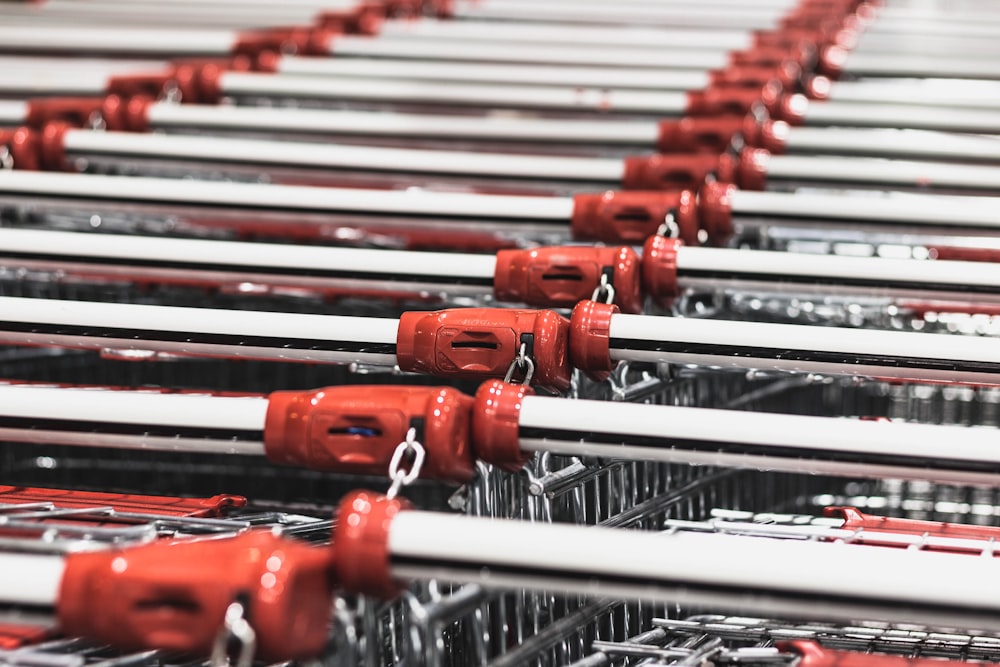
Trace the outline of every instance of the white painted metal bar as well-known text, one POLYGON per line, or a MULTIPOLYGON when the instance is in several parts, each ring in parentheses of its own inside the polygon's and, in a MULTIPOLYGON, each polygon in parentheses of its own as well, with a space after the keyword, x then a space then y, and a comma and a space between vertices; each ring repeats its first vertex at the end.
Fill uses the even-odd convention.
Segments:
POLYGON ((953 55, 933 55, 857 52, 849 52, 843 66, 846 72, 854 76, 869 77, 886 77, 951 78, 997 80, 1000 76, 988 58, 953 55))
POLYGON ((191 208, 206 207, 214 211, 226 206, 235 211, 281 212, 286 216, 297 212, 329 215, 339 212, 388 215, 403 217, 421 216, 436 217, 446 222, 450 219, 524 222, 564 226, 571 220, 574 205, 572 197, 481 195, 419 191, 403 191, 325 188, 252 184, 76 174, 20 172, 16 170, 0 170, 0 199, 45 201, 53 205, 57 200, 70 201, 76 206, 83 202, 101 202, 113 209, 116 202, 125 208, 141 205, 191 208))
MULTIPOLYGON (((6 3, 0 6, 0 17, 5 22, 20 20, 41 24, 52 21, 72 22, 82 29, 82 24, 109 25, 127 24, 169 26, 215 26, 227 28, 267 28, 286 25, 307 25, 314 20, 317 10, 310 7, 285 6, 283 2, 267 5, 249 5, 238 9, 207 3, 182 7, 160 6, 155 4, 108 2, 69 2, 62 0, 48 0, 38 4, 6 3)), ((352 8, 357 3, 341 3, 341 8, 352 8)))
POLYGON ((699 7, 660 5, 650 7, 593 5, 553 5, 524 0, 499 3, 463 4, 456 7, 455 14, 456 19, 491 20, 510 20, 521 21, 608 25, 636 24, 646 26, 692 27, 728 29, 765 29, 774 27, 781 15, 781 11, 774 8, 759 9, 743 7, 729 8, 722 10, 712 7, 699 7))
POLYGON ((410 114, 392 112, 372 113, 340 110, 274 109, 263 107, 221 107, 213 105, 182 105, 158 103, 149 107, 147 117, 150 127, 161 130, 196 129, 233 132, 368 137, 394 137, 423 140, 522 142, 532 143, 637 147, 653 147, 657 138, 657 125, 647 121, 508 118, 499 116, 469 118, 446 115, 410 114))
POLYGON ((752 46, 752 37, 747 31, 739 30, 654 28, 632 26, 592 27, 575 25, 463 20, 459 21, 386 21, 379 32, 382 37, 417 39, 528 43, 533 42, 556 45, 583 45, 607 47, 647 47, 679 49, 684 48, 729 50, 742 50, 752 46))
MULTIPOLYGON (((754 0, 753 9, 764 9, 787 10, 797 5, 796 0, 754 0)), ((723 10, 733 8, 746 8, 746 3, 739 0, 709 0, 698 5, 703 8, 711 7, 723 10)), ((654 6, 661 7, 665 4, 660 0, 625 0, 615 6, 636 7, 643 7, 654 6)), ((604 0, 545 0, 548 4, 557 6, 562 5, 602 5, 604 0)), ((496 6, 501 6, 505 3, 501 0, 496 6)), ((520 1, 515 4, 524 4, 520 1)))
POLYGON ((451 40, 426 40, 400 39, 385 35, 374 37, 344 36, 332 41, 331 54, 337 57, 392 58, 426 60, 450 60, 469 62, 521 63, 535 65, 613 66, 631 69, 652 68, 689 69, 708 69, 726 67, 729 55, 721 49, 694 50, 682 48, 671 48, 669 44, 658 47, 601 49, 583 45, 520 44, 516 48, 509 44, 486 42, 474 39, 465 41, 451 40))
POLYGON ((990 134, 1000 134, 1000 115, 994 110, 971 108, 939 106, 919 106, 903 104, 878 104, 832 101, 810 104, 804 120, 806 126, 814 127, 831 126, 902 128, 990 134))
POLYGON ((518 442, 522 451, 628 460, 659 461, 857 477, 915 479, 944 484, 994 485, 1000 477, 1000 452, 991 429, 868 421, 684 407, 526 396, 522 401, 518 421, 518 442))
POLYGON ((159 280, 189 284, 192 280, 211 285, 238 285, 242 283, 311 289, 371 289, 375 284, 388 290, 435 290, 455 294, 484 294, 492 291, 496 260, 492 255, 400 251, 183 239, 179 238, 93 234, 8 228, 0 230, 0 265, 40 271, 57 271, 67 275, 118 280, 159 280))
POLYGON ((638 68, 631 70, 615 67, 589 67, 516 64, 471 63, 444 61, 427 61, 403 59, 357 59, 285 57, 277 62, 277 72, 287 75, 299 75, 443 81, 529 85, 570 86, 609 89, 690 90, 704 88, 710 84, 710 78, 704 70, 638 68))
MULTIPOLYGON (((331 9, 335 10, 353 7, 359 4, 358 0, 283 0, 282 6, 290 8, 303 8, 315 10, 331 9)), ((273 7, 273 0, 213 0, 209 4, 214 7, 225 6, 236 10, 248 7, 273 7)), ((156 0, 150 4, 164 6, 201 8, 206 4, 203 0, 156 0)), ((135 0, 74 0, 73 4, 102 4, 113 3, 127 6, 136 4, 135 0)), ((151 3, 147 0, 146 5, 151 3)))
POLYGON ((1000 302, 1000 265, 979 262, 937 261, 872 257, 856 257, 788 252, 771 252, 742 249, 704 248, 680 245, 676 249, 676 281, 681 288, 706 289, 729 289, 742 291, 797 292, 829 294, 864 294, 868 296, 890 296, 894 298, 931 298, 982 303, 1000 302))
POLYGON ((81 157, 91 160, 112 160, 115 165, 120 160, 151 160, 158 168, 165 162, 188 163, 194 171, 206 169, 225 169, 225 165, 243 165, 257 167, 265 173, 270 168, 295 168, 307 170, 367 172, 418 175, 503 178, 520 180, 601 183, 611 187, 620 186, 625 170, 624 162, 616 159, 548 156, 381 147, 269 141, 248 139, 70 130, 65 133, 63 145, 68 159, 81 157))
POLYGON ((967 26, 992 26, 1000 30, 1000 14, 995 11, 984 11, 978 10, 974 12, 924 10, 924 11, 887 6, 879 9, 877 15, 877 22, 873 25, 882 25, 894 29, 902 31, 915 27, 918 32, 922 26, 928 25, 935 28, 939 26, 957 30, 967 26))
POLYGON ((884 54, 904 54, 925 55, 934 54, 949 55, 960 53, 969 56, 973 55, 990 56, 1000 53, 1000 47, 993 36, 982 35, 972 36, 965 34, 956 35, 952 34, 939 35, 885 32, 881 33, 865 31, 858 36, 856 45, 852 45, 852 50, 861 53, 884 54))
POLYGON ((911 129, 826 127, 820 128, 799 127, 791 128, 784 140, 787 153, 853 155, 908 159, 949 160, 968 162, 1000 162, 1000 137, 979 135, 979 136, 911 129))
POLYGON ((949 107, 983 109, 1000 109, 1000 82, 971 79, 866 79, 857 81, 844 81, 833 84, 829 99, 841 102, 883 104, 911 104, 919 106, 934 106, 939 105, 949 107))
POLYGON ((283 361, 304 361, 316 363, 368 363, 391 366, 396 363, 395 350, 398 321, 394 319, 331 316, 105 303, 0 297, 0 341, 7 343, 113 351, 125 354, 163 353, 187 356, 205 356, 283 361))
POLYGON ((767 177, 769 187, 783 183, 812 183, 835 184, 842 183, 883 187, 890 189, 901 187, 921 189, 961 190, 969 193, 980 192, 1000 195, 1000 166, 950 164, 928 161, 913 161, 850 157, 816 156, 794 156, 780 155, 770 157, 767 162, 767 177))
POLYGON ((100 55, 136 55, 150 57, 227 56, 239 37, 236 32, 228 30, 190 29, 167 29, 124 27, 95 27, 84 31, 75 25, 0 25, 0 52, 11 54, 39 53, 43 54, 62 53, 100 55))
POLYGON ((731 205, 736 223, 750 223, 753 218, 760 219, 790 221, 807 225, 819 223, 832 226, 842 223, 867 224, 883 228, 888 227, 906 233, 918 233, 925 229, 989 232, 1000 230, 1000 198, 913 194, 887 192, 861 196, 845 196, 836 194, 733 191, 731 195, 731 205))
POLYGON ((0 95, 26 97, 57 95, 76 96, 99 96, 105 93, 109 78, 106 73, 99 71, 89 71, 77 69, 63 69, 56 67, 44 73, 5 68, 0 64, 0 95))
POLYGON ((28 103, 20 100, 0 100, 0 125, 18 125, 24 122, 28 113, 28 103))
POLYGON ((534 589, 621 599, 649 599, 681 605, 702 605, 737 613, 766 617, 796 617, 847 620, 870 619, 885 622, 909 622, 948 627, 996 629, 999 605, 990 588, 982 584, 998 576, 1000 565, 994 558, 971 558, 964 554, 894 549, 874 549, 856 545, 681 532, 662 534, 606 528, 454 516, 431 512, 405 511, 396 514, 385 529, 389 563, 386 575, 403 581, 429 578, 476 583, 490 589, 534 589), (816 576, 817 572, 846 573, 842 576, 816 576))
MULTIPOLYGON (((484 177, 529 180, 533 182, 578 182, 610 187, 620 187, 625 171, 624 163, 617 159, 513 154, 286 142, 232 138, 198 137, 71 130, 64 134, 63 146, 68 159, 84 158, 91 162, 137 161, 141 172, 143 161, 152 162, 154 169, 161 169, 165 163, 180 163, 179 170, 186 166, 193 173, 207 169, 224 171, 227 165, 259 168, 266 173, 268 169, 330 170, 340 171, 442 176, 465 178, 484 177)), ((896 187, 957 189, 1000 193, 1000 167, 944 164, 933 162, 809 156, 772 156, 767 162, 768 184, 813 182, 862 184, 896 187)))
POLYGON ((56 555, 4 552, 0 556, 0 603, 8 605, 41 608, 49 613, 55 608, 65 568, 64 557, 56 555))
POLYGON ((658 92, 642 90, 580 90, 571 86, 541 86, 485 85, 400 79, 367 79, 281 75, 235 72, 225 72, 219 78, 221 91, 226 96, 237 98, 272 98, 316 101, 342 105, 346 102, 397 105, 417 105, 523 109, 560 112, 613 113, 659 116, 682 116, 688 105, 687 93, 674 91, 658 92))
POLYGON ((1 385, 0 390, 0 437, 6 442, 14 442, 201 453, 207 454, 264 455, 263 434, 268 401, 267 397, 236 397, 189 394, 17 385, 1 385))
POLYGON ((662 362, 685 365, 732 367, 812 373, 898 378, 915 381, 936 381, 995 384, 1000 382, 1000 340, 992 338, 824 327, 804 329, 801 325, 641 316, 616 314, 610 320, 610 353, 612 360, 662 362))

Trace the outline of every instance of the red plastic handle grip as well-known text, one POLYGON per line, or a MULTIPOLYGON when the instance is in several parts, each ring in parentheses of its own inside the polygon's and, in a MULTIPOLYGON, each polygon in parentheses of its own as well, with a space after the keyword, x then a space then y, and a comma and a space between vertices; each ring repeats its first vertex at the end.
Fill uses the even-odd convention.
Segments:
POLYGON ((534 364, 533 384, 563 392, 570 386, 571 370, 567 357, 568 320, 551 310, 522 310, 491 308, 461 308, 427 313, 407 312, 400 317, 397 340, 397 360, 401 370, 421 372, 438 376, 477 379, 504 377, 523 345, 534 364))
POLYGON ((639 245, 658 231, 670 213, 674 214, 680 238, 690 243, 698 243, 699 222, 694 193, 688 190, 671 192, 632 192, 610 191, 600 194, 583 194, 575 196, 571 227, 574 239, 584 241, 598 241, 607 243, 639 245))
POLYGON ((318 470, 356 474, 385 475, 396 447, 404 440, 410 427, 417 430, 417 438, 426 450, 426 458, 421 470, 421 477, 459 483, 470 481, 474 474, 474 464, 469 442, 469 410, 473 399, 452 388, 404 386, 344 386, 308 391, 283 391, 270 394, 264 434, 267 457, 273 462, 296 465, 318 470))
MULTIPOLYGON (((872 531, 907 534, 918 536, 926 535, 935 537, 980 540, 986 541, 991 540, 1000 541, 1000 527, 974 525, 895 518, 866 514, 853 507, 837 506, 824 509, 824 516, 844 518, 843 528, 850 530, 862 529, 872 531)), ((858 539, 866 544, 878 544, 870 537, 863 534, 858 539)))
POLYGON ((735 137, 740 136, 746 145, 765 149, 772 153, 779 154, 785 152, 788 129, 788 124, 782 121, 759 120, 752 114, 735 114, 718 116, 692 117, 660 122, 657 150, 666 153, 705 152, 719 154, 729 149, 735 137))
POLYGON ((67 634, 88 637, 131 652, 154 648, 201 655, 209 653, 230 604, 241 598, 257 637, 259 657, 266 660, 306 659, 318 655, 326 644, 332 591, 328 568, 328 552, 274 536, 270 532, 254 531, 234 538, 170 543, 162 542, 127 549, 73 554, 67 557, 57 610, 60 627, 67 634))
POLYGON ((709 175, 718 173, 722 160, 721 156, 704 153, 694 154, 665 154, 627 157, 624 161, 625 167, 621 185, 624 190, 664 190, 697 189, 709 175))
POLYGON ((968 666, 979 663, 923 658, 910 658, 902 656, 883 655, 828 649, 815 642, 807 640, 789 640, 775 642, 780 650, 797 654, 799 660, 795 664, 799 667, 940 667, 944 665, 957 667, 968 666))
POLYGON ((521 303, 537 307, 571 307, 580 301, 592 298, 594 290, 601 282, 602 276, 607 276, 615 291, 615 302, 626 313, 641 313, 642 303, 639 276, 640 263, 637 254, 629 247, 562 246, 537 248, 530 250, 505 250, 498 253, 494 277, 494 294, 498 300, 521 303))
POLYGON ((762 149, 746 149, 737 153, 727 152, 717 156, 704 153, 682 155, 658 155, 627 158, 623 188, 628 189, 651 190, 657 189, 698 188, 711 176, 723 182, 735 184, 746 190, 763 190, 766 184, 768 153, 762 149))
POLYGON ((247 501, 245 497, 229 495, 219 495, 208 498, 187 498, 107 493, 57 489, 6 486, 0 486, 0 504, 51 503, 58 508, 79 509, 98 507, 110 507, 119 512, 153 514, 167 516, 213 517, 221 516, 231 509, 244 507, 247 501))
POLYGON ((121 100, 113 95, 111 99, 62 97, 56 98, 42 98, 29 100, 24 122, 26 126, 36 129, 41 129, 50 122, 62 122, 77 127, 92 126, 99 118, 106 118, 109 109, 116 109, 121 100))
POLYGON ((380 30, 388 10, 384 3, 373 1, 368 1, 346 10, 321 12, 315 19, 314 23, 322 28, 344 34, 367 35, 376 35, 380 30))

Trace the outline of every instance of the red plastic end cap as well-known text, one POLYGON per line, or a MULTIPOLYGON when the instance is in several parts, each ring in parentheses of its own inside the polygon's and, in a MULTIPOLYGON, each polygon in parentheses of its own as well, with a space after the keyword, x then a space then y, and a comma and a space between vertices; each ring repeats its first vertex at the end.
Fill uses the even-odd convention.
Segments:
POLYGON ((38 152, 41 168, 48 171, 73 171, 73 166, 66 160, 65 143, 65 137, 67 132, 74 129, 64 123, 50 123, 41 131, 38 152))
POLYGON ((801 71, 810 71, 815 65, 817 55, 815 46, 809 38, 793 38, 790 43, 778 44, 759 44, 747 50, 731 52, 729 56, 729 63, 734 66, 754 66, 761 67, 768 66, 776 68, 784 66, 788 63, 792 63, 801 71))
POLYGON ((157 543, 126 549, 68 555, 57 610, 61 630, 68 634, 91 638, 127 651, 160 649, 207 656, 223 624, 227 607, 241 597, 246 599, 246 614, 257 635, 258 657, 271 661, 306 659, 319 655, 325 646, 330 620, 329 608, 333 592, 328 570, 329 554, 322 550, 279 538, 266 531, 253 531, 232 539, 157 543))
POLYGON ((802 89, 805 96, 810 100, 826 100, 830 98, 832 87, 832 82, 828 77, 821 75, 815 75, 803 81, 802 89))
POLYGON ((785 96, 780 85, 776 80, 759 88, 748 88, 728 85, 712 87, 699 91, 688 91, 687 96, 688 100, 686 112, 694 116, 743 115, 760 106, 769 111, 780 103, 785 96))
POLYGON ((0 130, 0 146, 4 146, 13 162, 13 167, 18 170, 37 171, 44 168, 41 157, 42 150, 37 135, 31 129, 22 127, 10 130, 0 130))
POLYGON ((719 167, 719 156, 706 153, 696 154, 662 154, 627 157, 624 161, 625 168, 621 184, 623 190, 674 190, 688 188, 697 189, 705 180, 708 175, 716 172, 719 167))
POLYGON ((390 526, 394 517, 401 511, 410 508, 410 503, 401 499, 390 499, 382 495, 366 491, 349 493, 341 502, 333 537, 333 551, 332 568, 337 586, 350 593, 376 596, 382 599, 392 599, 402 592, 404 586, 392 579, 388 543, 390 526))
POLYGON ((683 243, 677 239, 673 239, 658 235, 653 235, 644 243, 642 258, 642 280, 644 291, 659 305, 665 307, 670 306, 679 293, 677 279, 677 248, 683 243))
POLYGON ((117 128, 113 127, 109 124, 109 129, 120 129, 121 131, 142 132, 146 132, 150 131, 151 127, 149 119, 149 109, 156 101, 151 98, 141 96, 137 96, 128 100, 122 107, 119 116, 121 125, 117 128))
POLYGON ((719 161, 718 178, 722 182, 735 184, 742 189, 759 191, 765 189, 767 181, 767 169, 770 155, 765 149, 758 149, 748 148, 736 154, 728 153, 720 157, 719 161))
POLYGON ((474 465, 469 436, 471 398, 452 388, 401 386, 345 386, 309 391, 283 391, 270 394, 264 433, 265 450, 270 461, 318 470, 354 474, 385 475, 394 452, 411 427, 418 429, 417 438, 426 449, 426 458, 420 473, 422 478, 461 483, 471 480, 474 475, 474 465))
POLYGON ((787 140, 789 133, 789 124, 784 121, 773 121, 769 119, 758 121, 750 113, 746 117, 743 135, 746 145, 767 150, 770 154, 783 154, 787 148, 787 140))
POLYGON ((101 117, 105 100, 101 98, 42 98, 29 100, 26 113, 22 123, 28 127, 39 130, 51 122, 63 122, 76 127, 83 127, 90 126, 101 117))
POLYGON ((570 356, 573 366, 580 369, 590 378, 596 381, 605 381, 616 364, 610 358, 610 338, 609 331, 612 316, 620 311, 616 306, 590 301, 586 301, 578 304, 573 310, 570 322, 570 356))
POLYGON ((716 245, 722 245, 730 239, 734 232, 732 217, 731 195, 737 189, 734 185, 718 182, 706 184, 699 193, 698 204, 702 226, 708 236, 709 243, 716 245))
POLYGON ((769 108, 771 114, 774 118, 782 120, 792 126, 801 126, 805 121, 809 106, 809 100, 803 94, 794 94, 796 95, 784 96, 769 108))
POLYGON ((519 445, 519 416, 524 397, 533 393, 531 389, 523 385, 514 385, 495 380, 483 384, 476 393, 472 416, 472 439, 477 458, 512 473, 521 470, 531 457, 530 453, 523 452, 519 445))
POLYGON ((659 125, 659 134, 657 142, 657 150, 664 153, 698 153, 703 152, 720 154, 729 148, 734 136, 742 132, 747 114, 735 114, 712 117, 697 117, 687 116, 679 120, 662 121, 659 125))
POLYGON ((849 51, 839 46, 829 46, 821 51, 817 66, 817 72, 833 80, 839 79, 844 73, 849 54, 849 51))
MULTIPOLYGON (((817 643, 809 640, 780 640, 775 645, 780 651, 797 654, 798 658, 796 664, 802 667, 850 667, 853 663, 845 658, 845 654, 841 652, 828 650, 817 643)), ((880 657, 869 654, 857 654, 858 660, 856 667, 864 665, 878 665, 880 657)), ((898 667, 911 663, 905 657, 895 656, 891 658, 898 667)))
POLYGON ((580 301, 592 298, 593 292, 601 283, 602 276, 607 274, 615 291, 615 302, 626 312, 641 312, 642 300, 639 276, 639 258, 630 247, 557 246, 523 250, 506 250, 498 252, 494 277, 494 294, 498 300, 521 303, 536 307, 571 307, 580 301))
POLYGON ((775 64, 734 64, 724 69, 710 71, 710 86, 734 86, 758 89, 773 81, 777 81, 784 90, 794 90, 801 80, 803 75, 801 67, 790 59, 775 64))
POLYGON ((849 51, 853 50, 857 47, 863 32, 860 28, 851 28, 845 27, 840 30, 831 38, 829 46, 835 46, 849 51))
POLYGON ((584 241, 596 241, 608 243, 639 245, 658 230, 672 211, 675 215, 681 238, 690 243, 697 243, 699 226, 696 199, 692 191, 684 190, 676 192, 609 191, 602 194, 583 194, 575 196, 571 227, 574 239, 584 241))
POLYGON ((175 66, 174 77, 175 84, 180 92, 181 101, 186 103, 217 104, 223 96, 220 80, 221 76, 230 69, 229 63, 207 62, 183 62, 175 66))
POLYGON ((568 321, 552 310, 524 310, 493 308, 463 308, 426 313, 406 312, 400 319, 397 340, 397 360, 401 370, 427 373, 443 377, 458 377, 477 379, 504 377, 524 344, 534 362, 533 384, 559 391, 569 389, 571 372, 567 357, 568 321))

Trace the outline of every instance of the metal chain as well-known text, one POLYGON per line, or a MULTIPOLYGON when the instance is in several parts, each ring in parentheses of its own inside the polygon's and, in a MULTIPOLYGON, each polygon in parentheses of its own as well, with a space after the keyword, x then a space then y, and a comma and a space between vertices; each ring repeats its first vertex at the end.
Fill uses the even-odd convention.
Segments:
POLYGON ((413 483, 418 477, 426 455, 426 451, 422 444, 416 440, 416 429, 411 427, 407 432, 405 440, 399 443, 394 451, 389 463, 388 474, 392 482, 386 494, 389 499, 396 497, 400 489, 413 483), (403 460, 405 456, 412 456, 413 460, 409 470, 403 469, 403 460))
POLYGON ((607 304, 613 304, 616 293, 616 290, 609 280, 607 274, 602 274, 600 283, 593 292, 591 300, 598 302, 603 300, 599 297, 603 294, 604 295, 603 302, 607 304))
POLYGON ((679 226, 676 220, 676 212, 673 208, 667 211, 664 221, 657 230, 656 234, 659 236, 663 236, 669 238, 679 238, 680 234, 679 226))
POLYGON ((535 364, 531 357, 527 355, 527 348, 526 344, 522 343, 518 353, 508 369, 504 379, 504 383, 512 383, 515 369, 526 369, 522 383, 526 385, 529 384, 533 376, 535 368, 535 364))
POLYGON ((230 660, 229 646, 232 641, 237 642, 239 646, 234 667, 252 667, 256 646, 256 634, 252 627, 246 619, 244 606, 238 602, 232 602, 226 610, 223 629, 217 635, 210 660, 210 667, 228 667, 233 664, 230 660))

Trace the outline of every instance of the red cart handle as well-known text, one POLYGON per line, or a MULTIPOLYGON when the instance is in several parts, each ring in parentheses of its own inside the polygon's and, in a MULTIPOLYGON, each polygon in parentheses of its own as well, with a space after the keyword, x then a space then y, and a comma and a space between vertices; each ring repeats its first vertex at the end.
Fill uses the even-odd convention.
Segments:
POLYGON ((126 650, 161 649, 201 655, 209 653, 223 625, 227 610, 234 601, 240 601, 256 634, 259 657, 266 660, 290 660, 310 658, 321 653, 327 638, 333 589, 328 570, 329 554, 323 550, 284 539, 264 531, 255 531, 233 538, 171 543, 161 542, 127 549, 73 554, 67 557, 57 609, 60 628, 67 634, 89 637, 126 650))
POLYGON ((780 650, 796 654, 799 659, 796 667, 941 667, 945 665, 952 667, 970 666, 977 663, 946 661, 940 659, 912 658, 901 656, 883 655, 828 649, 811 640, 788 640, 776 642, 776 647, 780 650))
MULTIPOLYGON (((843 529, 862 530, 935 537, 989 541, 1000 541, 1000 527, 988 526, 980 526, 964 524, 895 518, 866 514, 853 507, 843 506, 825 507, 824 516, 835 517, 844 519, 843 529)), ((863 533, 860 538, 864 542, 872 543, 863 533)))
POLYGON ((639 277, 640 259, 630 247, 557 246, 523 250, 503 250, 497 253, 494 281, 494 295, 498 300, 542 307, 571 307, 581 301, 593 298, 595 291, 607 285, 609 296, 613 294, 613 300, 625 313, 641 313, 643 302, 639 277))
POLYGON ((526 382, 561 392, 569 388, 572 370, 567 357, 569 321, 552 310, 524 310, 493 308, 464 308, 432 312, 406 312, 399 319, 396 353, 399 369, 448 377, 472 379, 486 379, 511 375, 517 365, 526 382))
POLYGON ((427 452, 420 470, 420 477, 460 483, 470 482, 475 472, 473 456, 469 440, 471 398, 452 388, 404 386, 343 386, 310 391, 281 391, 270 394, 264 432, 266 454, 272 462, 351 474, 385 475, 396 450, 405 441, 411 428, 414 437, 427 452))

